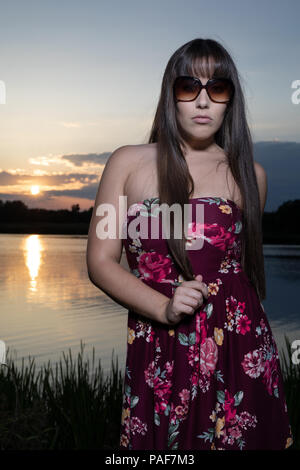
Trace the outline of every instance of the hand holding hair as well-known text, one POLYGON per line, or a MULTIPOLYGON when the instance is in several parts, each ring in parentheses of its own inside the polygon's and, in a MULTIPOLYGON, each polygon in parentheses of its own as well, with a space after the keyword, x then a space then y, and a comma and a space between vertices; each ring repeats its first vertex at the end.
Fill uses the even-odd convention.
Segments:
POLYGON ((200 274, 196 276, 195 275, 195 279, 191 281, 183 281, 176 289, 173 296, 167 304, 165 313, 167 322, 171 325, 179 323, 185 315, 193 315, 195 310, 201 306, 204 301, 204 297, 207 298, 208 296, 208 289, 206 284, 202 282, 203 276, 200 274))

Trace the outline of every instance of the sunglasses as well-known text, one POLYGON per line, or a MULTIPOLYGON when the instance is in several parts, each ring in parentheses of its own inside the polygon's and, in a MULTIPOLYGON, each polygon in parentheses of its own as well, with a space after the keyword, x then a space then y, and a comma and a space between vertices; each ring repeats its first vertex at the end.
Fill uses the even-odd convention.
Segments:
POLYGON ((233 83, 230 79, 226 78, 219 78, 211 79, 207 81, 206 85, 202 85, 202 84, 199 78, 188 76, 180 76, 175 79, 173 87, 174 96, 177 101, 192 101, 196 99, 203 88, 205 88, 209 97, 211 101, 218 103, 227 103, 232 99, 234 92, 234 87, 233 83))

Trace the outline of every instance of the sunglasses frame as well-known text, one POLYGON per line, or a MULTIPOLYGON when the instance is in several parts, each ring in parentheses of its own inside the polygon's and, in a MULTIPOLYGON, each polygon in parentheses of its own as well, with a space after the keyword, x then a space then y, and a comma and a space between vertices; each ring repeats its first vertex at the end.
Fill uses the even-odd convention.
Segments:
POLYGON ((187 102, 194 101, 199 95, 202 89, 206 89, 206 91, 211 101, 218 103, 223 104, 229 103, 232 99, 234 94, 235 89, 232 80, 228 78, 222 77, 218 77, 210 79, 209 79, 205 85, 202 84, 201 80, 197 77, 195 77, 187 75, 177 76, 174 82, 173 87, 174 98, 175 98, 178 103, 178 101, 187 102), (195 98, 188 100, 180 100, 176 98, 175 89, 176 81, 183 78, 187 78, 192 79, 195 81, 199 84, 199 90, 195 98), (217 101, 211 98, 208 88, 210 85, 219 80, 229 82, 232 88, 232 94, 229 100, 225 101, 217 101))

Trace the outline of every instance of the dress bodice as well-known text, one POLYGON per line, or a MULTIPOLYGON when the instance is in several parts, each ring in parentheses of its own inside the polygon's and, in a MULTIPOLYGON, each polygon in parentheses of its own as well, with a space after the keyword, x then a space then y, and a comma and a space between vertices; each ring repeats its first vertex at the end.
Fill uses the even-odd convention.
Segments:
MULTIPOLYGON (((243 231, 243 212, 234 201, 220 197, 203 197, 190 199, 188 204, 190 217, 188 224, 187 241, 185 245, 195 274, 202 274, 204 282, 220 277, 230 277, 239 273, 248 283, 249 281, 241 266, 241 248, 243 231)), ((162 216, 160 212, 159 198, 156 197, 132 204, 127 211, 127 219, 123 225, 124 234, 123 243, 131 272, 143 281, 150 285, 155 283, 155 288, 159 290, 157 283, 177 286, 183 279, 178 272, 162 228, 162 216)))

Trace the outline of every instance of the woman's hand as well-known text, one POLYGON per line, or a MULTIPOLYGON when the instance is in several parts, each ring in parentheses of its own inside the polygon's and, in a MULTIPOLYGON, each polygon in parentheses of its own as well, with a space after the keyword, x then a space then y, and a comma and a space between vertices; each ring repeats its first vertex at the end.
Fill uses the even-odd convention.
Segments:
POLYGON ((208 289, 206 284, 202 282, 203 276, 200 274, 198 274, 193 281, 183 281, 176 289, 173 296, 169 301, 166 307, 165 314, 166 320, 169 325, 173 325, 179 323, 185 315, 190 315, 194 314, 195 309, 199 308, 204 302, 204 297, 207 298, 208 296, 208 289))

